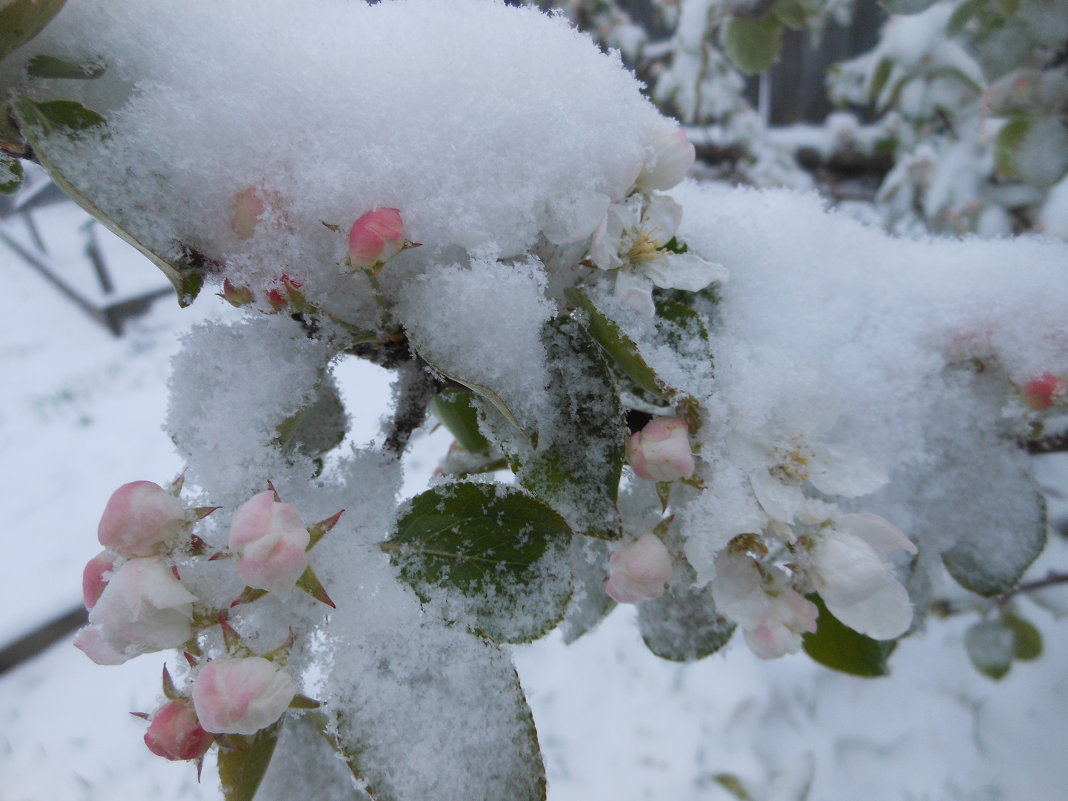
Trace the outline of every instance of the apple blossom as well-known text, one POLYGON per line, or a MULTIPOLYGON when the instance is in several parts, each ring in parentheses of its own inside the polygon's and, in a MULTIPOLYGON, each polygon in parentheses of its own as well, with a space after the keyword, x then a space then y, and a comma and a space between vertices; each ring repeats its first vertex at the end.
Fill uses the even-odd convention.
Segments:
POLYGON ((681 182, 695 160, 695 148, 681 128, 662 132, 653 139, 650 145, 652 152, 645 162, 637 179, 637 185, 644 190, 667 190, 681 182))
POLYGON ((241 555, 239 570, 241 578, 248 586, 283 595, 291 591, 309 564, 306 551, 310 543, 310 535, 296 508, 289 504, 276 501, 273 491, 269 490, 258 494, 246 502, 235 512, 231 525, 229 546, 241 555))
POLYGON ((144 739, 146 745, 154 754, 173 761, 193 760, 203 756, 214 742, 215 737, 203 729, 200 724, 192 702, 186 699, 176 699, 165 704, 154 713, 144 739))
POLYGON ((117 556, 114 552, 105 550, 90 559, 83 570, 83 578, 82 582, 84 606, 88 609, 92 609, 103 592, 108 581, 105 577, 113 572, 117 556))
POLYGON ((610 557, 610 572, 605 589, 611 598, 620 603, 634 603, 659 597, 665 592, 665 584, 672 576, 674 567, 671 556, 664 544, 655 534, 649 533, 610 557))
POLYGON ((718 611, 742 627, 745 639, 753 653, 763 659, 777 658, 789 653, 796 653, 801 647, 803 633, 815 632, 818 608, 793 588, 783 570, 775 566, 760 565, 748 555, 724 551, 716 559, 716 578, 711 584, 712 596, 718 611))
POLYGON ((125 562, 113 575, 89 613, 90 628, 98 631, 99 635, 83 634, 80 646, 93 660, 121 657, 123 661, 139 654, 183 645, 191 636, 192 603, 197 599, 177 579, 169 566, 157 558, 134 558, 125 562), (102 647, 106 644, 112 653, 102 647))
POLYGON ((205 664, 197 675, 193 686, 192 697, 200 724, 206 731, 218 733, 252 734, 278 720, 288 707, 298 690, 297 682, 286 672, 262 657, 216 659, 205 664))
POLYGON ((399 209, 392 208, 381 208, 364 214, 355 221, 350 229, 348 251, 348 263, 354 268, 372 268, 387 261, 401 251, 406 245, 404 228, 399 209))
POLYGON ((135 481, 123 485, 113 493, 106 506, 98 525, 98 537, 100 544, 124 556, 150 556, 156 554, 164 541, 186 529, 188 525, 186 507, 179 499, 156 484, 148 481, 135 481))
POLYGON ((912 622, 913 610, 906 589, 896 577, 886 557, 893 551, 902 550, 915 554, 918 550, 903 532, 881 517, 871 514, 846 514, 835 519, 831 527, 821 532, 811 553, 809 574, 816 589, 831 613, 847 626, 870 637, 883 640, 896 638, 907 631, 912 622))
POLYGON ((655 310, 652 295, 653 286, 698 291, 715 281, 724 281, 729 276, 725 268, 706 260, 694 253, 670 250, 666 247, 673 239, 682 217, 682 207, 669 197, 661 195, 649 197, 637 194, 620 203, 612 204, 592 236, 589 248, 589 259, 597 268, 616 271, 615 295, 621 304, 646 316, 654 316, 655 310))
POLYGON ((693 476, 695 466, 688 435, 688 423, 680 418, 670 417, 659 417, 652 420, 640 431, 634 433, 627 442, 627 457, 636 475, 645 480, 660 482, 667 482, 693 476))

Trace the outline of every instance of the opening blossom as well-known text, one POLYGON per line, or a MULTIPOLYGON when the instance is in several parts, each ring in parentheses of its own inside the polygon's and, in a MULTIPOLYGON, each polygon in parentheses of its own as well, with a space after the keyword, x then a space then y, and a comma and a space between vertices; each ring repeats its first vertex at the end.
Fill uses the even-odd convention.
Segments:
POLYGON ((118 664, 140 654, 182 646, 191 636, 192 603, 197 600, 180 582, 166 563, 158 558, 134 558, 127 561, 110 578, 89 614, 90 626, 81 631, 74 644, 99 664, 118 664))
POLYGON ((206 753, 214 741, 214 735, 204 730, 201 726, 192 702, 186 699, 176 699, 165 704, 154 713, 144 739, 146 745, 152 753, 173 761, 184 761, 198 759, 206 753))
POLYGON ((231 523, 229 547, 241 555, 239 571, 242 580, 250 587, 284 595, 290 592, 309 564, 306 552, 310 542, 310 535, 296 508, 289 504, 276 501, 274 491, 269 490, 258 494, 238 508, 231 523))
POLYGON ((588 257, 599 269, 616 271, 615 296, 621 304, 646 316, 655 315, 652 292, 653 286, 698 292, 713 282, 726 280, 728 274, 725 268, 690 252, 679 253, 667 248, 681 222, 683 208, 671 198, 663 195, 647 197, 637 193, 621 203, 612 204, 592 236, 588 257))
POLYGON ((657 135, 651 143, 652 152, 643 166, 636 182, 642 190, 668 190, 682 181, 695 160, 695 148, 680 127, 657 135))
POLYGON ((186 529, 188 525, 186 508, 182 501, 153 482, 145 481, 135 481, 123 485, 113 493, 106 506, 98 526, 98 538, 101 545, 124 556, 153 556, 164 541, 186 529))
POLYGON ((387 261, 405 248, 407 243, 400 211, 394 208, 381 208, 364 214, 353 223, 349 233, 348 262, 353 268, 372 268, 387 261))
POLYGON ((634 433, 627 442, 627 457, 636 475, 643 479, 658 482, 668 482, 693 476, 695 466, 688 435, 688 424, 680 418, 660 417, 652 420, 640 431, 634 433))
POLYGON ((887 557, 892 551, 903 550, 915 555, 917 548, 902 531, 885 519, 873 514, 848 514, 837 517, 829 529, 821 533, 811 553, 809 574, 816 589, 831 613, 844 624, 862 634, 880 640, 894 639, 907 631, 912 622, 913 610, 906 588, 896 578, 887 557))
POLYGON ((216 733, 253 734, 278 720, 289 706, 298 690, 297 682, 286 672, 262 657, 216 659, 205 664, 196 677, 192 692, 194 706, 201 725, 206 731, 216 733))
POLYGON ((674 569, 673 561, 665 545, 655 534, 649 533, 610 557, 610 573, 605 589, 612 599, 620 603, 635 603, 660 597, 665 592, 665 584, 672 576, 674 569))

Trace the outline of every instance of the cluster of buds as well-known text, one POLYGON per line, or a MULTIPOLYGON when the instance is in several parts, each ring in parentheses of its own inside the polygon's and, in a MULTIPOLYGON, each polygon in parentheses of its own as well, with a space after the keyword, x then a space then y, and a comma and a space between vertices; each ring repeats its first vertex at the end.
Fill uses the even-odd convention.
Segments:
MULTIPOLYGON (((145 742, 152 752, 173 760, 199 760, 220 736, 250 735, 276 722, 292 703, 306 709, 316 704, 298 695, 297 681, 275 662, 293 644, 293 637, 277 651, 264 657, 253 654, 227 620, 229 612, 204 605, 181 579, 174 558, 175 552, 202 556, 207 545, 189 529, 218 507, 189 508, 180 499, 180 480, 170 492, 150 482, 140 481, 121 486, 110 498, 100 522, 98 537, 105 550, 90 560, 83 573, 83 594, 91 623, 78 634, 74 643, 98 664, 119 664, 139 654, 171 648, 182 648, 194 671, 190 693, 178 693, 165 670, 163 691, 168 701, 151 715, 145 742), (218 624, 222 629, 226 655, 201 661, 197 633, 218 624)), ((247 586, 230 606, 253 602, 268 593, 284 597, 298 587, 329 606, 334 606, 310 567, 307 553, 337 522, 342 512, 308 527, 294 506, 282 502, 270 481, 268 490, 252 497, 233 513, 227 549, 210 556, 209 561, 236 557, 238 573, 247 586)))

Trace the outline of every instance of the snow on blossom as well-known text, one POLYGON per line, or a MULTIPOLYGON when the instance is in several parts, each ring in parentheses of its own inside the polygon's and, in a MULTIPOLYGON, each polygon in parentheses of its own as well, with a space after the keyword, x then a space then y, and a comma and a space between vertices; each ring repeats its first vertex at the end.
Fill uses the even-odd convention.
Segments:
POLYGON ((149 727, 144 736, 144 742, 151 752, 172 761, 185 761, 197 759, 205 754, 215 740, 214 736, 202 728, 191 701, 187 699, 176 699, 168 702, 158 709, 152 716, 149 727))
POLYGON ((742 627, 746 642, 755 655, 765 659, 777 658, 789 653, 796 653, 801 647, 803 634, 815 632, 818 608, 793 588, 782 569, 772 565, 761 565, 750 556, 725 550, 716 558, 716 578, 711 585, 712 596, 718 611, 742 627))
POLYGON ((371 268, 384 263, 404 249, 406 240, 402 218, 399 210, 394 208, 380 208, 365 213, 354 222, 350 228, 348 242, 348 264, 355 268, 371 268))
POLYGON ((79 645, 95 662, 97 653, 104 659, 118 658, 122 661, 144 653, 181 646, 191 635, 192 604, 197 600, 175 576, 170 566, 159 557, 128 559, 111 577, 89 614, 90 629, 97 633, 83 635, 79 645))
POLYGON ((163 542, 187 528, 186 508, 182 501, 153 482, 145 481, 134 481, 119 487, 111 496, 101 517, 98 528, 98 538, 101 545, 125 556, 149 556, 155 554, 163 542))
POLYGON ((86 608, 91 610, 105 589, 108 579, 114 570, 116 561, 119 557, 113 552, 105 550, 95 556, 87 562, 83 570, 82 586, 83 590, 83 601, 86 608))
POLYGON ((636 182, 637 186, 646 191, 671 189, 683 180, 695 160, 695 148, 680 127, 658 133, 653 139, 650 145, 651 152, 647 157, 636 182))
POLYGON ((912 622, 913 610, 906 588, 895 576, 888 555, 900 549, 915 555, 918 549, 902 531, 886 520, 874 514, 846 514, 835 519, 831 527, 814 535, 815 543, 810 556, 808 572, 817 591, 832 614, 847 626, 872 638, 884 640, 896 638, 907 631, 912 622))
POLYGON ((627 457, 636 474, 642 479, 659 482, 668 482, 691 477, 696 469, 688 435, 688 423, 680 418, 658 416, 630 437, 627 443, 627 457))
POLYGON ((693 252, 668 249, 682 218, 682 207, 670 197, 662 195, 645 196, 638 194, 610 207, 594 233, 589 248, 589 258, 599 269, 616 271, 615 293, 620 304, 651 317, 655 312, 652 296, 653 286, 697 291, 716 281, 725 281, 729 275, 726 269, 705 259, 693 252))
POLYGON ((236 510, 231 525, 229 547, 240 555, 239 573, 242 579, 248 586, 282 595, 290 592, 308 565, 306 550, 310 542, 310 535, 296 508, 289 504, 277 501, 273 491, 269 490, 257 494, 236 510))
POLYGON ((298 690, 298 685, 290 674, 263 657, 214 659, 199 670, 193 685, 192 698, 200 725, 208 732, 216 733, 253 734, 278 720, 288 707, 298 690))
POLYGON ((654 534, 648 533, 610 557, 610 573, 604 589, 612 599, 620 603, 635 603, 660 597, 664 593, 666 584, 674 572, 673 559, 661 539, 654 534))

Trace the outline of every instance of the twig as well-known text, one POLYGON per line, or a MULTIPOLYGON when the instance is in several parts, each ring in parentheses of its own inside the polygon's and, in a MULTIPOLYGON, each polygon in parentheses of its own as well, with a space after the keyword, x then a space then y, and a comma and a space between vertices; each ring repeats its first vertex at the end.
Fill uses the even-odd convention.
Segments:
POLYGON ((1068 573, 1059 572, 1051 570, 1044 578, 1038 579, 1023 583, 999 597, 998 601, 1003 601, 1015 595, 1042 589, 1059 584, 1068 583, 1068 573))
POLYGON ((1068 432, 1058 434, 1027 441, 1024 444, 1028 453, 1034 455, 1051 453, 1068 452, 1068 432))
POLYGON ((424 362, 416 356, 412 355, 407 363, 400 367, 400 373, 394 390, 395 406, 389 432, 385 444, 385 449, 400 457, 405 450, 413 432, 423 424, 431 401, 441 386, 441 382, 428 371, 424 362))

